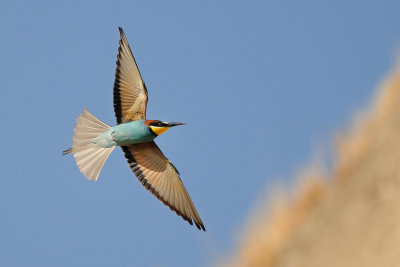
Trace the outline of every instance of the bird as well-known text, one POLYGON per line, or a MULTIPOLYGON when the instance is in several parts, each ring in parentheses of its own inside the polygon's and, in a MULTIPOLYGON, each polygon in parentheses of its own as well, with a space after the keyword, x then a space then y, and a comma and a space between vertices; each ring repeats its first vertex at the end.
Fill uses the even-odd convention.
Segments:
POLYGON ((205 227, 185 187, 180 178, 179 170, 168 160, 154 141, 154 139, 173 127, 185 124, 176 122, 168 122, 157 120, 146 120, 146 112, 148 97, 148 92, 123 29, 119 27, 120 36, 113 90, 113 97, 114 111, 116 118, 116 126, 112 127, 98 119, 85 108, 77 118, 74 128, 72 147, 63 151, 63 155, 72 154, 80 171, 87 179, 96 181, 107 159, 116 146, 121 147, 129 166, 142 185, 158 199, 191 225, 195 224, 198 229, 205 231, 205 227))

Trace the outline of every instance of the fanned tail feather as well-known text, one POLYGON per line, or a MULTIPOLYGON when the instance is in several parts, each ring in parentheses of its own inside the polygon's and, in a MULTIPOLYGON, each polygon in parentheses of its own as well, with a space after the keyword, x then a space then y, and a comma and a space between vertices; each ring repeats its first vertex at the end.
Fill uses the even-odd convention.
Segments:
POLYGON ((92 140, 109 129, 110 127, 95 117, 85 108, 82 113, 77 118, 74 130, 73 141, 72 148, 63 151, 62 155, 73 153, 77 164, 80 170, 87 179, 96 181, 105 162, 115 147, 106 148, 94 147, 92 140))

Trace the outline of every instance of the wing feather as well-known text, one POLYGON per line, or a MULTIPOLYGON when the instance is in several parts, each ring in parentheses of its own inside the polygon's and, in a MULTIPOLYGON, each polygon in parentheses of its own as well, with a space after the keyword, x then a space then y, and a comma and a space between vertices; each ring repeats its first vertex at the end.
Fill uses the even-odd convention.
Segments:
POLYGON ((113 93, 114 97, 114 108, 117 124, 141 119, 145 119, 146 113, 146 108, 148 99, 146 86, 143 81, 139 70, 125 35, 121 27, 119 27, 120 37, 116 66, 117 65, 115 77, 113 93))
POLYGON ((167 206, 192 225, 194 223, 198 229, 206 231, 204 225, 193 203, 180 178, 176 169, 163 154, 154 141, 146 143, 136 144, 122 147, 128 162, 132 170, 138 178, 142 185, 167 206))

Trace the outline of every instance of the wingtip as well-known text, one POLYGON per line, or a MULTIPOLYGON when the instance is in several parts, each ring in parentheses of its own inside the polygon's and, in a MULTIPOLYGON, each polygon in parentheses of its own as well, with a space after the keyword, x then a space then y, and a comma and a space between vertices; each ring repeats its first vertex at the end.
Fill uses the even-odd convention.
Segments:
POLYGON ((123 29, 121 28, 123 27, 118 26, 119 31, 122 36, 124 33, 123 29))
POLYGON ((191 225, 195 224, 194 225, 198 228, 197 229, 201 231, 201 230, 206 231, 205 227, 202 221, 201 222, 201 218, 200 221, 199 221, 194 218, 188 218, 181 215, 183 214, 178 214, 178 213, 175 209, 175 212, 191 225))
POLYGON ((196 222, 196 225, 199 230, 203 230, 205 233, 206 230, 204 225, 202 224, 197 224, 196 222))

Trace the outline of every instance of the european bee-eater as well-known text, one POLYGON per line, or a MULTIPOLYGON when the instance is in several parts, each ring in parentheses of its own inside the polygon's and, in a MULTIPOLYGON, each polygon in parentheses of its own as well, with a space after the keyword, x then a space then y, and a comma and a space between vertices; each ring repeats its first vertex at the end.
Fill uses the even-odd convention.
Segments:
POLYGON ((180 178, 178 170, 164 155, 154 141, 155 138, 174 126, 180 125, 184 123, 168 122, 156 120, 146 120, 146 109, 148 98, 147 90, 123 30, 119 26, 120 37, 114 86, 113 90, 114 108, 117 125, 112 128, 95 117, 85 108, 77 118, 74 130, 72 148, 63 151, 63 155, 72 153, 80 170, 87 179, 96 181, 105 162, 115 147, 120 146, 125 154, 128 164, 143 186, 167 206, 192 225, 194 223, 199 230, 206 230, 193 203, 180 178))

